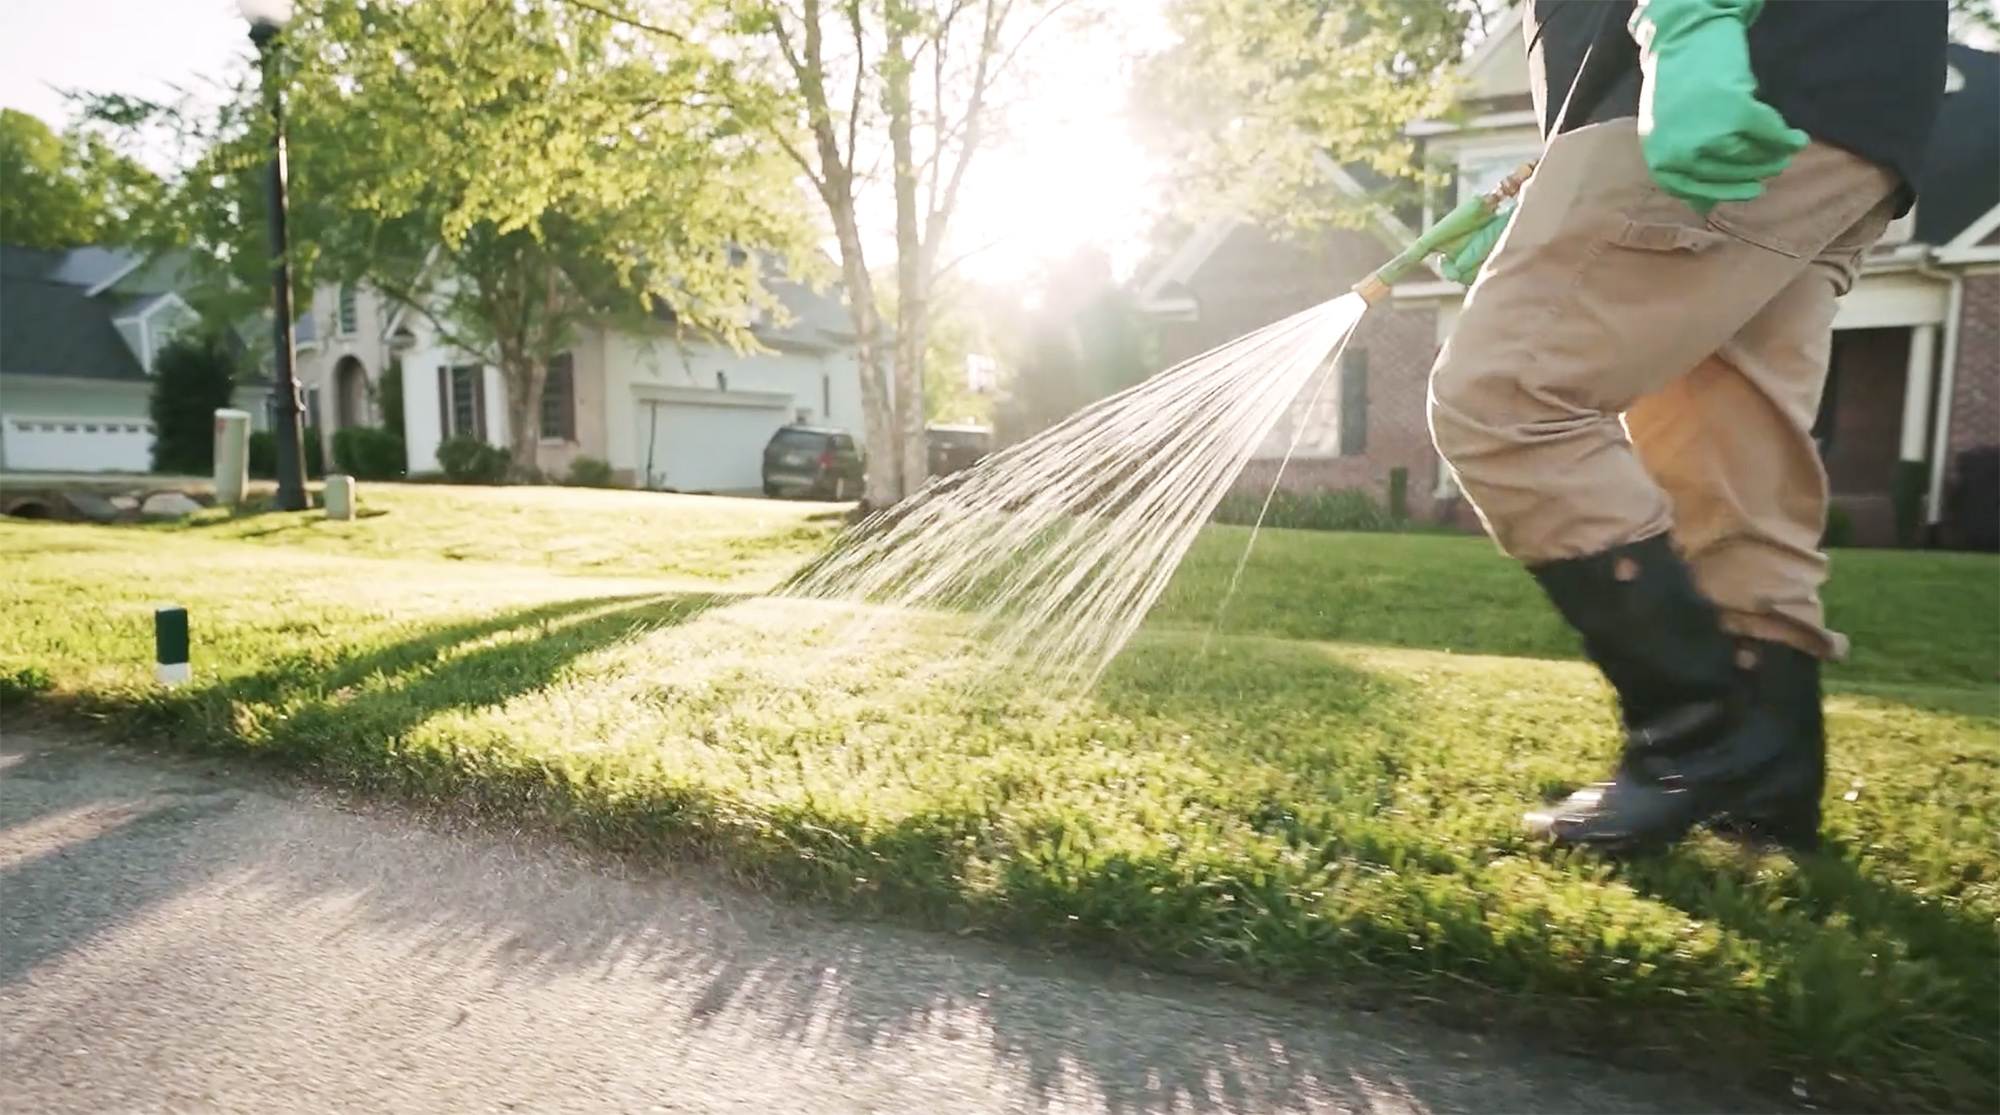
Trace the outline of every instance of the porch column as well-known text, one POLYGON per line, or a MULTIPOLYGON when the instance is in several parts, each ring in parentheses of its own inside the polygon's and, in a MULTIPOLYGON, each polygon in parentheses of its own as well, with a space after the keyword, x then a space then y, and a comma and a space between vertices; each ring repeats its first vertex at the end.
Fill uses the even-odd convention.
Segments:
POLYGON ((1938 325, 1924 324, 1912 327, 1906 375, 1906 389, 1902 412, 1902 426, 1899 457, 1900 461, 1920 463, 1925 459, 1926 437, 1931 416, 1931 388, 1934 375, 1938 325))

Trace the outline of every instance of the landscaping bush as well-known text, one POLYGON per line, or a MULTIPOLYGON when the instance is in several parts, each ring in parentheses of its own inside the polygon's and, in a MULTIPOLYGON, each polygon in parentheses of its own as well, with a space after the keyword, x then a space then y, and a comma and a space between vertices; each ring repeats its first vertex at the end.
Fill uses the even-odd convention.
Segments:
POLYGON ((1954 547, 1990 553, 2000 551, 2000 447, 1983 446, 1961 452, 1956 459, 1953 480, 1947 499, 1946 523, 1954 547))
POLYGON ((461 484, 498 485, 507 482, 511 468, 511 456, 506 450, 469 435, 457 435, 442 442, 437 451, 438 462, 448 481, 461 484))
POLYGON ((1825 527, 1820 545, 1822 549, 1843 548, 1850 544, 1853 532, 1853 522, 1851 513, 1842 507, 1836 505, 1829 507, 1825 527))
POLYGON ((1280 489, 1273 495, 1268 511, 1264 511, 1264 494, 1249 492, 1232 492, 1221 501, 1211 519, 1216 524, 1246 526, 1257 524, 1262 510, 1262 525, 1269 528, 1330 531, 1390 531, 1398 528, 1390 513, 1365 492, 1353 489, 1300 493, 1280 489))
POLYGON ((198 332, 179 336, 162 349, 157 359, 149 409, 155 430, 152 466, 156 473, 207 475, 213 470, 215 411, 232 406, 236 361, 220 333, 198 332))
MULTIPOLYGON (((274 479, 277 473, 275 435, 270 431, 255 431, 248 438, 248 470, 251 477, 259 479, 274 479)), ((323 478, 321 433, 318 427, 310 426, 303 431, 302 437, 307 479, 314 480, 323 478)))
POLYGON ((613 486, 612 467, 608 461, 590 456, 579 456, 572 462, 567 482, 570 486, 605 488, 613 486))
POLYGON ((358 427, 336 431, 333 440, 333 454, 337 468, 360 480, 391 480, 401 478, 406 471, 406 453, 402 437, 390 430, 372 427, 358 427))

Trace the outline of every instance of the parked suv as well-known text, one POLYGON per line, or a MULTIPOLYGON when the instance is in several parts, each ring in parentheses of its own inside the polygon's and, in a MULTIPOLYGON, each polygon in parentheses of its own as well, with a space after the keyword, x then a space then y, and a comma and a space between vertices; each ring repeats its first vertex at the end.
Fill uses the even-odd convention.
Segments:
POLYGON ((945 476, 970 467, 991 451, 993 437, 991 429, 979 426, 934 424, 926 427, 928 454, 928 473, 933 476, 945 476))
POLYGON ((776 431, 763 451, 762 487, 766 497, 799 496, 845 502, 860 498, 864 490, 865 456, 855 435, 843 428, 789 425, 776 431))

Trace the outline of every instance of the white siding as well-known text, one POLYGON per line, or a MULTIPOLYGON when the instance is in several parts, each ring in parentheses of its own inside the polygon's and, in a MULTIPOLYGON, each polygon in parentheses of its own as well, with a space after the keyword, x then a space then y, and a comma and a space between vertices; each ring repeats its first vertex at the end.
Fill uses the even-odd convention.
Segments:
MULTIPOLYGON (((774 425, 794 421, 803 410, 813 423, 842 426, 862 434, 863 416, 857 365, 853 353, 761 352, 739 355, 725 346, 605 333, 603 339, 603 455, 613 467, 645 485, 646 441, 655 407, 675 407, 675 414, 661 412, 660 429, 697 433, 704 455, 725 462, 719 468, 700 467, 696 481, 731 476, 731 489, 756 487, 763 444, 774 425)), ((442 436, 437 369, 472 362, 440 342, 433 329, 413 316, 409 323, 417 341, 403 357, 404 406, 409 467, 413 473, 437 471, 436 451, 442 436)), ((486 440, 497 445, 507 445, 505 389, 497 368, 485 368, 486 440)), ((670 475, 665 485, 708 491, 710 484, 683 484, 670 475)), ((662 473, 658 442, 654 442, 655 474, 662 473)))
POLYGON ((846 427, 860 434, 863 422, 857 366, 851 353, 758 352, 739 355, 725 346, 613 334, 605 339, 606 404, 613 412, 606 426, 607 458, 615 470, 626 470, 645 487, 650 449, 653 483, 688 490, 737 490, 757 487, 763 445, 777 425, 797 420, 802 410, 811 423, 846 427), (653 437, 656 414, 659 436, 669 436, 678 452, 664 451, 653 437), (631 421, 618 420, 619 412, 632 413, 631 421), (696 463, 686 455, 698 452, 703 459, 696 463))

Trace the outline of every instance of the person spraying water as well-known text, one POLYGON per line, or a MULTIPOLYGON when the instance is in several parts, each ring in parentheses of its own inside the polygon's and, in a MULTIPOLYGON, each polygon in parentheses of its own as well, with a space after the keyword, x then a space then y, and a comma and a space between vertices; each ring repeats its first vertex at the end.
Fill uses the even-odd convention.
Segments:
MULTIPOLYGON (((1948 19, 1947 0, 1527 0, 1524 25, 1545 149, 1511 209, 1490 204, 1451 231, 1445 274, 1469 286, 1460 318, 1432 371, 1429 412, 1433 441, 1498 547, 1527 567, 1615 692, 1626 739, 1612 775, 1525 819, 1531 829, 1560 843, 1617 852, 1661 847, 1703 824, 1728 835, 1805 851, 1817 846, 1825 763, 1820 664, 1846 651, 1821 610, 1828 481, 1810 432, 1827 372, 1835 301, 1853 285, 1865 251, 1914 203, 1918 168, 1943 95, 1948 19), (1548 91, 1568 85, 1583 114, 1550 113, 1548 91)), ((1380 281, 1356 289, 1379 298, 1380 281)))
POLYGON ((1816 845, 1825 760, 1819 665, 1845 646, 1820 614, 1826 479, 1809 432, 1826 372, 1834 300, 1852 284, 1863 253, 1914 200, 1915 173, 1942 95, 1948 0, 1524 0, 1536 105, 1546 135, 1544 155, 1460 207, 1348 293, 1188 360, 873 516, 780 589, 779 595, 867 603, 838 644, 847 649, 913 610, 969 615, 969 645, 1010 682, 1092 685, 1137 629, 1245 462, 1302 394, 1309 408, 1357 323, 1402 274, 1441 252, 1440 273, 1470 286, 1458 326, 1431 373, 1432 438, 1498 545, 1531 572, 1614 689, 1626 737, 1613 775, 1526 820, 1556 841, 1617 851, 1674 841, 1698 824, 1802 850, 1816 845), (1568 86, 1553 114, 1547 92, 1568 86))

